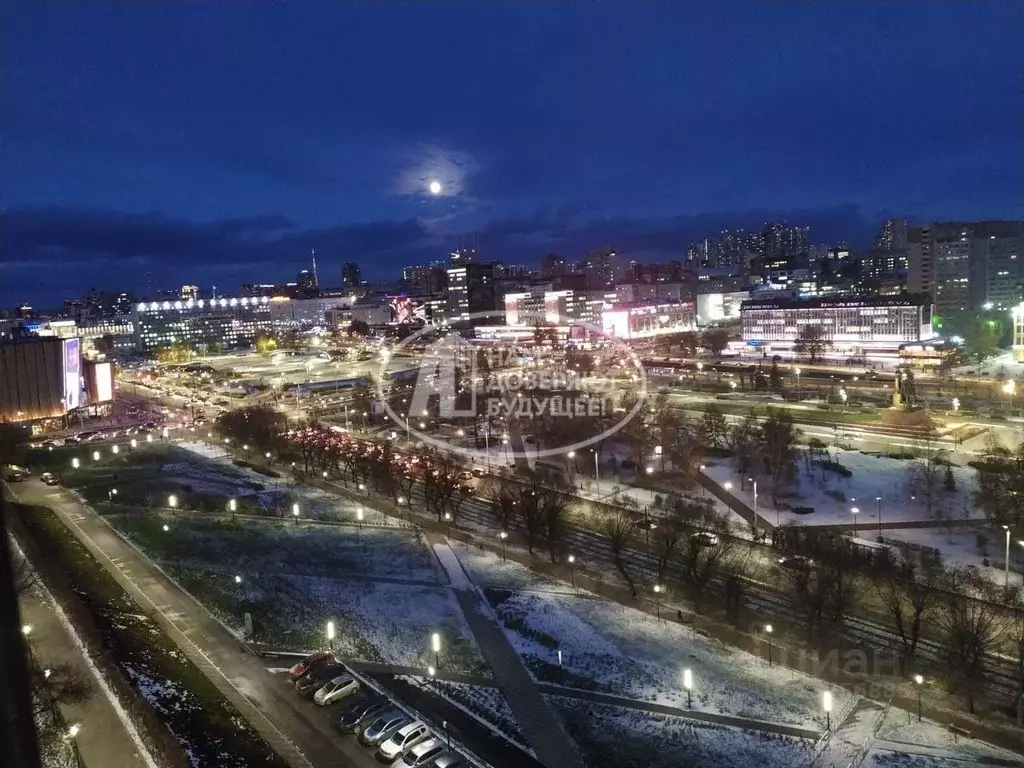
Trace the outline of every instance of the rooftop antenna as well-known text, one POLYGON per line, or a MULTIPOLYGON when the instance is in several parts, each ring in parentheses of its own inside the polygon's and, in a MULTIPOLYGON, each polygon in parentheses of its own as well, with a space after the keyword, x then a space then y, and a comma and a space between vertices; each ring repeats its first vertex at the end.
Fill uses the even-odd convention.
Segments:
POLYGON ((216 286, 214 285, 212 285, 212 295, 213 299, 216 299, 217 298, 216 291, 216 286))
POLYGON ((311 248, 312 264, 312 268, 314 279, 314 286, 317 287, 319 286, 317 271, 316 261, 315 256, 315 248, 311 248))

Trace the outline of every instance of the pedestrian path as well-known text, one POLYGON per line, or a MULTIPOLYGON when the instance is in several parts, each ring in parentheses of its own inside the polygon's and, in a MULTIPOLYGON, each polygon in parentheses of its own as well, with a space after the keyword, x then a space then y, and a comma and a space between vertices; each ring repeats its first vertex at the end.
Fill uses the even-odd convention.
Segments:
POLYGON ((515 715, 524 738, 542 763, 550 768, 584 768, 584 763, 573 747, 573 741, 565 732, 554 712, 550 708, 484 599, 474 586, 446 541, 439 534, 428 533, 427 538, 448 575, 463 614, 495 677, 495 681, 515 715))
POLYGON ((107 768, 112 765, 121 768, 156 768, 157 764, 147 749, 134 725, 95 665, 87 655, 87 651, 60 607, 44 587, 36 585, 19 597, 19 611, 22 624, 31 627, 28 642, 37 664, 44 669, 51 666, 66 665, 88 687, 88 697, 80 702, 60 704, 60 710, 65 723, 80 725, 75 741, 81 763, 87 768, 107 768))

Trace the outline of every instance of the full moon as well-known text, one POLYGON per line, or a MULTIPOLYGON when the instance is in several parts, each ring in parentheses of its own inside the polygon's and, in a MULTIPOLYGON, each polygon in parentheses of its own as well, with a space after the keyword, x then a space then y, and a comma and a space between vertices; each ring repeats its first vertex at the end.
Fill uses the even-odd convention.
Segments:
POLYGON ((429 190, 431 194, 436 195, 440 194, 442 190, 442 184, 437 180, 432 180, 429 184, 429 190))

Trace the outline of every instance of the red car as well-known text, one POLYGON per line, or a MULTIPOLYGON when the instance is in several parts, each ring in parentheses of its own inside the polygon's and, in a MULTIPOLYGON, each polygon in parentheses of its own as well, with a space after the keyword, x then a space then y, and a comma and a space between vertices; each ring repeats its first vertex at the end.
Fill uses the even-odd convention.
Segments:
POLYGON ((300 661, 290 668, 289 673, 291 680, 294 681, 299 679, 312 669, 322 664, 333 660, 333 655, 329 652, 324 651, 311 654, 300 661))

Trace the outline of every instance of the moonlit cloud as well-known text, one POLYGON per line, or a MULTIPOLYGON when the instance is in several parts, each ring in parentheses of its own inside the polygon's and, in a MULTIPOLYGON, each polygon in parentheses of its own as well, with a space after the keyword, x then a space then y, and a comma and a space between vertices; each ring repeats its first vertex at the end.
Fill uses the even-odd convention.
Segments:
POLYGON ((467 186, 467 180, 480 169, 480 165, 470 153, 428 144, 421 144, 404 154, 403 167, 396 180, 395 191, 397 195, 421 197, 462 198, 466 201, 472 197, 467 186), (430 186, 432 181, 439 181, 442 189, 435 195, 431 194, 430 186))

